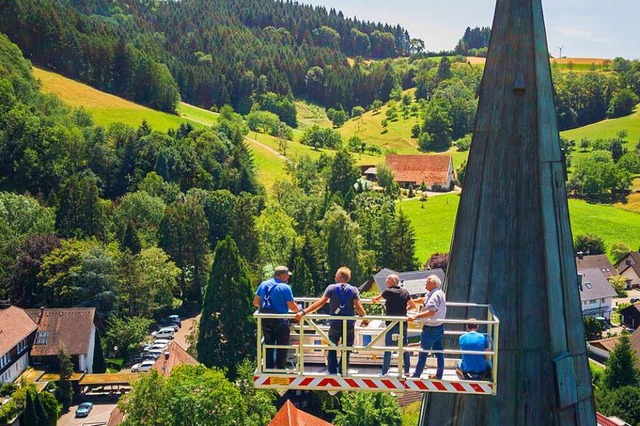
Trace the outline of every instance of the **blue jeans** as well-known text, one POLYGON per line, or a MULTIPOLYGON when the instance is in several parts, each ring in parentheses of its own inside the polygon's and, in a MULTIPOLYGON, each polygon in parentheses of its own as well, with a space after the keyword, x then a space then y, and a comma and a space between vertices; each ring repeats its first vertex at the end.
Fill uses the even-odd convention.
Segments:
MULTIPOLYGON (((421 335, 421 349, 426 350, 443 350, 444 325, 436 326, 428 326, 424 325, 421 335)), ((427 359, 427 353, 421 352, 419 355, 415 371, 413 376, 418 378, 422 375, 427 359)), ((438 379, 442 379, 444 368, 444 353, 436 353, 437 365, 437 369, 436 376, 438 379)))
MULTIPOLYGON (((328 350, 328 370, 329 374, 337 374, 339 370, 342 375, 342 354, 340 362, 340 366, 338 366, 337 355, 336 350, 328 350)), ((337 326, 331 325, 329 331, 329 340, 336 345, 342 340, 343 329, 342 325, 337 326)), ((347 325, 346 346, 353 346, 354 342, 355 334, 353 325, 347 325)), ((348 369, 350 351, 346 351, 346 359, 347 367, 348 369)), ((343 346, 345 343, 343 340, 343 346)))
MULTIPOLYGON (((397 346, 397 342, 393 342, 393 335, 398 334, 399 339, 399 334, 400 324, 395 324, 387 333, 385 336, 385 346, 389 347, 393 346, 397 346)), ((382 374, 387 374, 390 366, 391 356, 391 351, 385 351, 383 359, 382 374)), ((408 376, 410 365, 410 352, 404 352, 403 357, 404 364, 403 365, 404 371, 408 376)), ((407 328, 403 326, 403 346, 405 349, 408 344, 407 328)))

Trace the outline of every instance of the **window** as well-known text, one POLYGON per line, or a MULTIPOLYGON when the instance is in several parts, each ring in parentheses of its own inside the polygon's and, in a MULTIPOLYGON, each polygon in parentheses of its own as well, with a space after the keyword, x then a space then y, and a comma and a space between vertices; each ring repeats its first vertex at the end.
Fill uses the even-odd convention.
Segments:
POLYGON ((586 282, 585 285, 587 289, 591 289, 593 288, 591 283, 590 282, 586 282))
POLYGON ((10 362, 10 355, 11 354, 7 353, 0 358, 0 368, 2 368, 10 362))
POLYGON ((37 332, 35 338, 34 345, 47 345, 48 333, 47 331, 43 331, 41 332, 37 332))

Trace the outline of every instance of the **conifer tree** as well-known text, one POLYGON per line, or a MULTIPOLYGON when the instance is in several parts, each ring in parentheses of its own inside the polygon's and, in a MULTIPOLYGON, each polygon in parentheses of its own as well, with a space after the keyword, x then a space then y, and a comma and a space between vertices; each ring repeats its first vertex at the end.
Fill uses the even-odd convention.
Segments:
POLYGON ((611 352, 606 364, 605 374, 603 381, 606 387, 610 389, 614 389, 626 386, 638 386, 640 383, 640 371, 636 366, 636 356, 631 346, 628 333, 623 333, 611 352))
POLYGON ((415 255, 415 232, 410 221, 404 212, 400 210, 397 217, 392 239, 390 242, 391 249, 394 260, 390 267, 397 271, 410 271, 416 269, 419 263, 415 255))
POLYGON ((35 413, 38 421, 38 425, 48 425, 52 423, 48 416, 38 393, 34 391, 34 396, 33 401, 35 408, 35 413))
POLYGON ((71 405, 74 393, 70 379, 73 373, 73 365, 70 356, 66 353, 64 349, 61 349, 58 354, 59 369, 60 377, 56 391, 56 397, 62 405, 64 410, 68 410, 71 405))
POLYGON ((133 254, 139 254, 142 248, 140 240, 135 229, 131 225, 127 224, 122 242, 121 243, 121 251, 129 250, 133 254))
POLYGON ((252 316, 253 310, 252 304, 253 296, 253 291, 249 276, 249 269, 247 263, 241 256, 237 246, 231 237, 227 236, 224 240, 220 241, 216 248, 209 281, 205 288, 197 346, 198 360, 208 367, 214 366, 226 369, 230 380, 235 380, 238 365, 244 358, 252 358, 255 354, 255 322, 252 316))
POLYGON ((25 406, 22 418, 21 424, 25 426, 40 426, 39 420, 37 416, 35 404, 33 400, 31 391, 26 391, 26 397, 25 406))
POLYGON ((95 336, 94 349, 93 373, 106 373, 106 364, 102 348, 102 345, 100 333, 96 330, 95 336))
POLYGON ((234 211, 232 222, 231 236, 239 249, 241 254, 249 263, 253 265, 257 264, 259 257, 259 245, 258 234, 256 228, 255 220, 256 213, 252 198, 249 194, 243 193, 237 199, 234 211))

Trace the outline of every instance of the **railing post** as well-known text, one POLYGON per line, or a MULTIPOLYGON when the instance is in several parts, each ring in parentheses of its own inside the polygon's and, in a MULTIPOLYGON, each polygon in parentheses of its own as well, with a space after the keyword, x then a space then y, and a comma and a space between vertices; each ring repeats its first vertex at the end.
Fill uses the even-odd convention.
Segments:
POLYGON ((306 317, 302 316, 299 323, 300 325, 299 342, 297 352, 298 352, 297 361, 297 371, 298 375, 303 374, 304 370, 304 328, 305 318, 306 317))
POLYGON ((259 373, 263 373, 262 358, 262 329, 261 324, 262 318, 258 315, 257 322, 257 368, 259 373))
MULTIPOLYGON (((340 353, 340 360, 342 375, 345 376, 348 374, 347 359, 347 353, 343 349, 347 347, 346 342, 347 336, 348 320, 342 318, 342 338, 339 346, 341 351, 336 351, 336 356, 340 353)), ((354 332, 355 334, 355 329, 354 332)))
POLYGON ((398 375, 400 376, 404 370, 404 351, 405 353, 404 346, 404 325, 405 321, 398 321, 399 333, 399 337, 398 348, 399 346, 398 355, 398 375))

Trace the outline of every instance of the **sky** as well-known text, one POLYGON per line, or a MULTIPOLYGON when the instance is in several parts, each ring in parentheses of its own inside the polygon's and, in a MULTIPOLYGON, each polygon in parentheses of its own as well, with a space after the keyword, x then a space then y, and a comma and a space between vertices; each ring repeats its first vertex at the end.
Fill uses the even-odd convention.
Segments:
MULTIPOLYGON (((640 32, 638 32, 638 22, 640 18, 640 0, 542 0, 550 53, 555 57, 559 57, 559 48, 562 47, 562 55, 574 58, 613 58, 619 56, 629 59, 640 59, 640 32)), ((342 11, 345 16, 356 17, 361 20, 387 23, 393 25, 399 24, 408 30, 411 37, 422 39, 427 50, 436 51, 453 49, 468 27, 491 26, 495 7, 495 0, 297 0, 301 3, 320 5, 342 11)))

